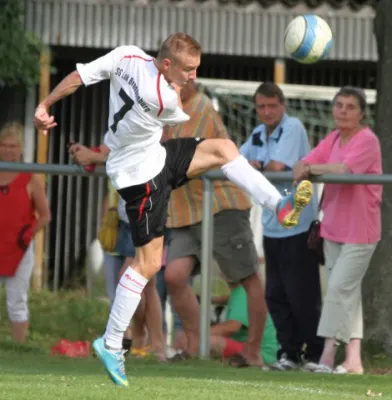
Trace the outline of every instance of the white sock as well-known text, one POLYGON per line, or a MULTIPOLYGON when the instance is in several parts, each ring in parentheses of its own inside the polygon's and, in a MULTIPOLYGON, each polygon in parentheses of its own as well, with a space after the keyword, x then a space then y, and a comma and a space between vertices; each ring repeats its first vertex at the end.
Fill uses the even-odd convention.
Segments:
POLYGON ((136 310, 141 299, 141 294, 148 281, 148 280, 135 271, 129 266, 121 278, 116 290, 116 295, 112 307, 104 336, 105 344, 112 349, 117 350, 121 350, 123 336, 136 310))
POLYGON ((263 176, 260 172, 256 171, 242 155, 239 156, 226 164, 222 166, 221 170, 227 178, 239 187, 249 193, 258 204, 275 212, 278 204, 282 197, 277 188, 263 176))

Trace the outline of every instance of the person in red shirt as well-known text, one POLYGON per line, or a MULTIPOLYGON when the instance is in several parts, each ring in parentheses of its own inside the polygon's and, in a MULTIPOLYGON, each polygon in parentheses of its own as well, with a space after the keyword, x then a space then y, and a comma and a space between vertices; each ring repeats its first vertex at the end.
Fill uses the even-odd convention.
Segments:
MULTIPOLYGON (((10 321, 13 340, 21 343, 25 342, 28 329, 28 311, 27 296, 30 280, 34 265, 34 253, 32 241, 36 233, 50 221, 51 216, 43 181, 38 175, 5 171, 0 171, 0 281, 5 281, 7 296, 7 308, 10 321)), ((9 122, 0 130, 0 161, 11 162, 21 162, 23 152, 23 127, 20 123, 9 122)))

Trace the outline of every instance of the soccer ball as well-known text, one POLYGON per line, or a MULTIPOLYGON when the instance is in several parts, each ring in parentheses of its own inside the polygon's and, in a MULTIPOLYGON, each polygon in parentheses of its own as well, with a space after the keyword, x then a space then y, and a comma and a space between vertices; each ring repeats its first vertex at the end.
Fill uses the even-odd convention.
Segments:
POLYGON ((301 15, 303 16, 298 16, 292 20, 285 31, 284 42, 285 48, 288 54, 297 61, 301 63, 308 64, 314 63, 326 57, 330 50, 333 39, 332 31, 326 21, 315 15, 301 15))

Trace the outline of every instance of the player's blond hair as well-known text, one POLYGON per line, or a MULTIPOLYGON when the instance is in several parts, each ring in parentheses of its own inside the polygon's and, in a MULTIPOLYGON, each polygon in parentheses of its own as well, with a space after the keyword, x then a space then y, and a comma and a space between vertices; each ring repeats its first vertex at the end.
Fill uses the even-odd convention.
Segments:
POLYGON ((0 131, 0 142, 9 137, 11 137, 17 139, 19 143, 22 150, 23 150, 24 142, 24 129, 23 125, 18 122, 7 122, 2 128, 0 131))
POLYGON ((158 54, 157 58, 162 60, 166 58, 170 59, 174 57, 180 53, 186 53, 190 55, 197 56, 201 54, 201 47, 199 43, 195 39, 189 35, 181 32, 177 32, 169 36, 161 45, 158 54))

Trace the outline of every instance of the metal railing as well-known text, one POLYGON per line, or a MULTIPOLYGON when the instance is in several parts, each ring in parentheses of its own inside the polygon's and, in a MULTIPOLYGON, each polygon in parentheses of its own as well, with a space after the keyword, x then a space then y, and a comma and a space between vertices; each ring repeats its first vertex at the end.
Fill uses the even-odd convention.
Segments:
MULTIPOLYGON (((202 248, 201 259, 200 322, 200 345, 199 349, 200 357, 205 358, 209 358, 210 346, 210 323, 209 316, 211 300, 211 285, 212 279, 210 266, 212 265, 213 257, 213 209, 212 204, 213 184, 213 180, 222 180, 227 178, 219 171, 210 171, 202 176, 204 194, 203 199, 202 236, 201 240, 202 248)), ((74 175, 87 177, 96 176, 106 176, 104 168, 97 168, 93 174, 84 171, 81 167, 74 165, 39 164, 29 163, 16 163, 0 162, 0 171, 10 171, 40 173, 52 175, 74 175)), ((392 183, 392 174, 377 175, 351 174, 326 174, 312 178, 312 182, 329 183, 368 184, 385 184, 392 183)), ((292 176, 291 172, 266 172, 264 174, 267 179, 277 182, 287 182, 292 180, 292 176)))

